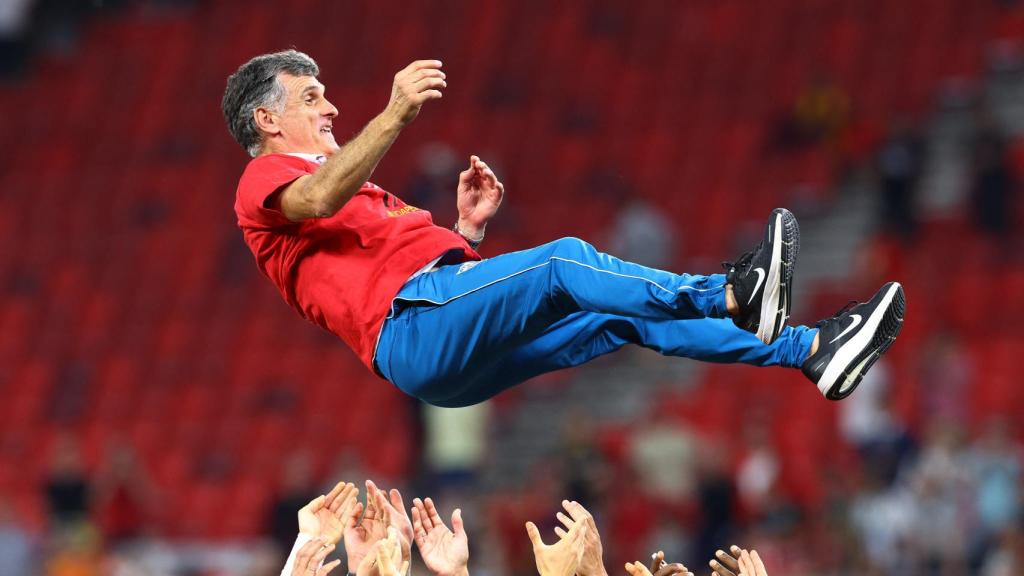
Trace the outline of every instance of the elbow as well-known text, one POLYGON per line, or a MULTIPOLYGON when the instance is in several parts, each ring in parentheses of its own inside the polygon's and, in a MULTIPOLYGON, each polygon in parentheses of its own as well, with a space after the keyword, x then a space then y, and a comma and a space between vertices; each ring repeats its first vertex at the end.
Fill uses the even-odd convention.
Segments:
POLYGON ((328 195, 310 185, 305 191, 303 204, 305 205, 307 214, 311 217, 316 218, 328 218, 334 215, 338 211, 338 207, 331 202, 328 195))
POLYGON ((333 216, 337 213, 338 208, 322 200, 318 200, 310 203, 310 213, 313 218, 328 218, 333 216))

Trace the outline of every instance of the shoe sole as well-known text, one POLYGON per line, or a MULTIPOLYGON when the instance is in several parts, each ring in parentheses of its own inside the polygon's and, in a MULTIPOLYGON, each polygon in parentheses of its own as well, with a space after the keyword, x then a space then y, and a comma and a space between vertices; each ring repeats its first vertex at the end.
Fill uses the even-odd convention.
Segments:
POLYGON ((881 303, 869 317, 860 331, 837 351, 835 358, 828 365, 818 385, 825 397, 831 400, 840 400, 851 394, 875 362, 889 349, 901 330, 905 311, 905 293, 900 283, 892 282, 883 287, 885 294, 881 303))
POLYGON ((790 315, 792 282, 795 265, 800 246, 800 235, 799 226, 794 215, 788 210, 780 208, 773 211, 772 219, 769 224, 768 236, 772 246, 771 264, 768 271, 762 298, 759 323, 756 335, 766 344, 772 344, 782 331, 790 315))

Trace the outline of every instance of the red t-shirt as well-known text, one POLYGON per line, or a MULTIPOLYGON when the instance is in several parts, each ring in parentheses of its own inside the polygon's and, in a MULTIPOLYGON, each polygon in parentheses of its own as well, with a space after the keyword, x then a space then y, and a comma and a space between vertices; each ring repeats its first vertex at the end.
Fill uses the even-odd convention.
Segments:
POLYGON ((435 259, 453 250, 459 254, 457 260, 480 260, 479 256, 458 233, 433 224, 430 213, 409 205, 368 181, 333 217, 292 222, 280 211, 268 207, 270 197, 297 178, 314 172, 320 167, 317 163, 291 155, 271 154, 258 157, 249 162, 239 182, 235 206, 239 226, 260 270, 275 284, 288 304, 307 319, 340 337, 371 370, 378 335, 394 298, 409 277, 435 259))

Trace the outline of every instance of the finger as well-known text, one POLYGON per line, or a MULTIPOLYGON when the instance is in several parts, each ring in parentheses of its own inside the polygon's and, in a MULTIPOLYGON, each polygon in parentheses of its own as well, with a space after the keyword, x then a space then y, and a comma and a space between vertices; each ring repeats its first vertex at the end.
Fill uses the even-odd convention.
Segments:
POLYGON ((409 561, 404 561, 402 564, 400 574, 404 575, 409 573, 409 561))
POLYGON ((731 555, 721 550, 716 551, 715 556, 718 561, 725 567, 735 573, 739 567, 738 560, 740 553, 739 549, 737 547, 737 551, 731 555))
POLYGON ((565 528, 569 529, 574 524, 575 520, 567 516, 561 512, 556 513, 556 518, 562 523, 565 528))
POLYGON ((751 558, 754 568, 756 576, 767 576, 766 568, 763 562, 760 558, 756 550, 751 550, 750 554, 751 558))
POLYGON ((443 521, 437 511, 436 507, 433 502, 431 498, 427 497, 424 502, 432 524, 435 526, 444 526, 443 521))
POLYGON ((432 68, 428 67, 417 70, 410 75, 410 80, 415 82, 425 78, 435 78, 446 79, 446 74, 438 68, 432 68))
POLYGON ((356 502, 349 510, 344 520, 346 529, 354 529, 358 524, 360 515, 362 514, 364 506, 361 502, 356 502))
POLYGON ((446 88, 447 84, 445 79, 440 78, 424 78, 411 83, 411 86, 417 94, 431 89, 440 90, 446 88))
MULTIPOLYGON (((719 576, 736 576, 735 571, 728 568, 721 563, 717 560, 710 560, 709 565, 714 572, 719 576)), ((737 568, 734 570, 738 570, 738 566, 737 568)))
POLYGON ((739 566, 740 574, 747 576, 755 576, 755 572, 752 561, 747 550, 742 550, 739 562, 739 566))
POLYGON ((543 541, 535 524, 528 521, 525 525, 527 532, 535 551, 543 548, 546 546, 543 541))
POLYGON ((339 515, 345 507, 350 505, 356 496, 357 490, 353 484, 349 483, 344 483, 342 490, 330 506, 331 512, 336 515, 339 515))
POLYGON ((654 572, 653 576, 671 576, 689 573, 688 569, 681 563, 672 563, 670 564, 665 564, 656 571, 654 572))
POLYGON ((451 520, 453 532, 456 534, 464 533, 464 525, 462 517, 461 509, 456 508, 452 514, 451 520))
MULTIPOLYGON (((573 520, 577 520, 583 517, 589 517, 589 514, 584 507, 575 501, 571 502, 567 500, 563 500, 562 503, 563 507, 573 520)), ((493 184, 497 184, 496 179, 493 184)))
POLYGON ((389 491, 390 501, 391 505, 404 516, 408 517, 408 513, 404 504, 404 500, 400 493, 397 489, 392 489, 389 491))
POLYGON ((329 509, 331 509, 337 497, 341 494, 345 487, 345 482, 339 482, 325 495, 325 506, 329 509))
POLYGON ((568 535, 570 539, 578 538, 581 532, 585 531, 585 526, 584 522, 578 521, 572 524, 569 529, 568 535))
POLYGON ((420 70, 426 68, 441 68, 444 64, 439 60, 434 60, 418 60, 413 62, 407 66, 406 70, 420 70))
POLYGON ((567 535, 567 533, 563 528, 555 526, 554 531, 559 538, 564 539, 567 535))
POLYGON ((653 554, 652 553, 651 570, 652 572, 656 570, 661 568, 664 564, 664 551, 660 550, 653 554))
POLYGON ((484 169, 484 177, 492 186, 497 187, 498 182, 495 174, 490 168, 484 169))
POLYGON ((420 518, 425 530, 430 533, 433 529, 433 524, 430 519, 430 516, 423 501, 418 498, 414 499, 414 506, 419 512, 420 518))
POLYGON ((440 90, 434 89, 419 92, 412 100, 421 105, 426 101, 443 98, 443 94, 440 90))
POLYGON ((376 559, 381 575, 394 574, 394 565, 392 553, 395 546, 394 542, 389 539, 387 540, 381 541, 376 553, 376 559))
POLYGON ((317 576, 325 576, 328 574, 341 563, 341 559, 336 559, 321 567, 316 573, 317 576))
POLYGON ((306 566, 309 560, 325 543, 319 538, 314 538, 301 547, 296 557, 296 564, 302 566, 306 566))
POLYGON ((300 513, 304 511, 314 513, 322 507, 325 497, 321 495, 315 498, 300 510, 300 513))
POLYGON ((315 567, 320 565, 329 553, 330 554, 334 549, 336 547, 331 543, 320 548, 308 561, 306 565, 307 570, 311 567, 315 567))

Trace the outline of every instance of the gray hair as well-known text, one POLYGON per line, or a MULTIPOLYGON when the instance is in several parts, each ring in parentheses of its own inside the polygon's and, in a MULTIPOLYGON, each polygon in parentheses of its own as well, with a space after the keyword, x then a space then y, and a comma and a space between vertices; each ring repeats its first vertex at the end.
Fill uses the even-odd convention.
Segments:
POLYGON ((298 76, 318 76, 319 69, 315 61, 304 53, 291 49, 278 52, 260 55, 243 64, 237 71, 228 78, 227 85, 222 101, 222 111, 229 130, 236 141, 253 157, 258 155, 262 145, 263 137, 255 122, 254 111, 258 108, 269 108, 279 112, 283 110, 286 93, 278 78, 279 73, 286 73, 298 76))

